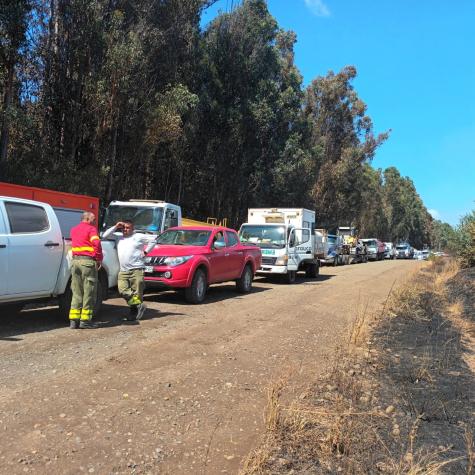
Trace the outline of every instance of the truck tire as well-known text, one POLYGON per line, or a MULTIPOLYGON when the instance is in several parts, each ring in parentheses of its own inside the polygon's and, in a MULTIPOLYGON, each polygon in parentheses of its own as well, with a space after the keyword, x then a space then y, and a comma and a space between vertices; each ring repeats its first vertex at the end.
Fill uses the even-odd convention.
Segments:
POLYGON ((203 302, 205 298, 208 285, 205 270, 198 268, 195 272, 192 281, 191 286, 185 289, 185 298, 187 302, 194 304, 199 304, 203 302))
POLYGON ((287 271, 287 273, 285 276, 285 282, 288 284, 294 284, 296 280, 296 271, 287 271))
MULTIPOLYGON (((107 275, 100 273, 98 277, 98 281, 96 301, 94 309, 94 317, 97 316, 102 306, 103 300, 107 299, 108 284, 107 275)), ((71 305, 72 297, 72 292, 71 287, 69 282, 64 293, 59 296, 59 313, 63 319, 69 319, 69 313, 71 305)))
POLYGON ((247 293, 251 292, 252 288, 253 277, 253 273, 251 265, 247 264, 244 268, 241 276, 236 282, 236 288, 239 293, 247 293))
POLYGON ((100 271, 98 278, 98 283, 96 301, 94 311, 94 316, 98 315, 102 307, 103 301, 107 299, 108 289, 108 279, 106 274, 100 271))
POLYGON ((70 282, 68 282, 65 291, 62 295, 59 296, 59 312, 62 319, 69 319, 69 313, 71 305, 72 296, 72 292, 70 284, 70 282))
POLYGON ((312 264, 307 265, 306 270, 306 277, 309 278, 315 278, 318 276, 319 272, 319 265, 314 263, 312 264))

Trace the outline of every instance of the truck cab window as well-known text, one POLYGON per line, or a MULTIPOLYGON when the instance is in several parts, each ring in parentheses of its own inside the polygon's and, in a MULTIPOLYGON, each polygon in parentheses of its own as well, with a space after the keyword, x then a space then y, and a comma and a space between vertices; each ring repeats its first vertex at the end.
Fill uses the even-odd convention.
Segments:
POLYGON ((65 239, 70 239, 70 232, 72 228, 81 222, 83 211, 81 210, 64 209, 60 208, 54 208, 55 213, 57 217, 61 228, 62 234, 65 239))
POLYGON ((236 234, 232 232, 226 231, 226 234, 228 243, 228 247, 231 247, 237 245, 239 241, 238 238, 236 234))
POLYGON ((220 232, 217 232, 213 239, 213 246, 217 248, 219 247, 221 248, 226 246, 226 244, 223 232, 219 231, 220 232), (218 243, 218 246, 216 246, 216 243, 218 243))
POLYGON ((36 233, 48 230, 49 226, 48 218, 46 212, 43 207, 21 203, 5 202, 5 206, 10 226, 10 230, 12 234, 27 233, 36 233))

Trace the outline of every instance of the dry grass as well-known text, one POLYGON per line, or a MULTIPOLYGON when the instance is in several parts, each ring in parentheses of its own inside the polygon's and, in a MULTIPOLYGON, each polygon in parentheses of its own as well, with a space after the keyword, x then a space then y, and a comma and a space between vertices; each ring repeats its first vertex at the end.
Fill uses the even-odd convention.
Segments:
POLYGON ((366 301, 359 305, 345 344, 338 350, 328 374, 322 376, 309 388, 306 399, 284 404, 281 399, 286 390, 285 379, 268 390, 268 402, 265 415, 267 431, 261 443, 244 461, 241 475, 274 474, 335 474, 382 473, 419 475, 426 474, 461 473, 472 474, 474 465, 473 434, 468 428, 473 421, 467 413, 467 404, 456 392, 468 384, 460 375, 466 368, 460 366, 463 347, 460 335, 462 328, 451 323, 454 318, 466 323, 466 302, 461 298, 449 301, 446 286, 458 275, 455 266, 435 261, 390 293, 382 311, 375 312, 366 301))

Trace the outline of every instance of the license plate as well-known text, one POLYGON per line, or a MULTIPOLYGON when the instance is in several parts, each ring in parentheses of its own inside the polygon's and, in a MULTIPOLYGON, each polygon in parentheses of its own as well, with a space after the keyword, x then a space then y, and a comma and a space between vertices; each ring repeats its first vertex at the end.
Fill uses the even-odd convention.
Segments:
POLYGON ((145 269, 145 273, 153 273, 154 269, 153 271, 153 266, 146 266, 145 269))

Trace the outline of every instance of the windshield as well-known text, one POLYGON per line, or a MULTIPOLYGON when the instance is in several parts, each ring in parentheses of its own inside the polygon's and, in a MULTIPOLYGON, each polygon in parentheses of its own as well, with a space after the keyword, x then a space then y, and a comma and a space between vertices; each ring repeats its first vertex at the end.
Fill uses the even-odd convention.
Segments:
POLYGON ((133 221, 136 231, 156 232, 161 229, 163 210, 157 207, 126 206, 116 205, 112 205, 107 208, 103 223, 103 231, 114 225, 118 222, 128 220, 133 221))
POLYGON ((181 230, 168 230, 161 234, 157 239, 157 244, 172 245, 180 245, 201 246, 205 246, 208 242, 209 238, 211 234, 211 231, 192 230, 181 230))
POLYGON ((377 245, 376 241, 374 240, 370 240, 366 241, 363 241, 364 244, 368 247, 376 247, 377 245))
POLYGON ((332 235, 328 235, 327 238, 329 244, 334 245, 332 244, 337 244, 337 236, 332 235))
POLYGON ((263 248, 285 248, 286 242, 285 227, 281 226, 257 225, 246 225, 241 227, 240 236, 241 243, 251 243, 263 248))
POLYGON ((405 245, 400 245, 396 246, 396 249, 399 250, 406 250, 407 248, 407 246, 405 245))

